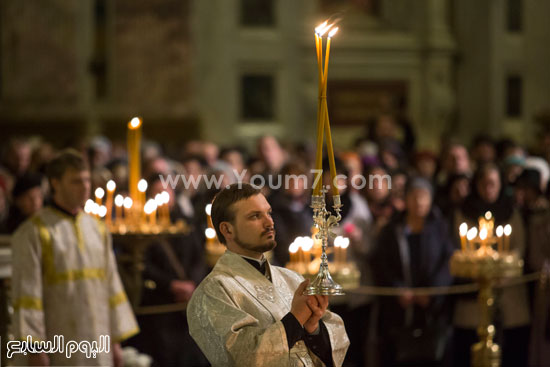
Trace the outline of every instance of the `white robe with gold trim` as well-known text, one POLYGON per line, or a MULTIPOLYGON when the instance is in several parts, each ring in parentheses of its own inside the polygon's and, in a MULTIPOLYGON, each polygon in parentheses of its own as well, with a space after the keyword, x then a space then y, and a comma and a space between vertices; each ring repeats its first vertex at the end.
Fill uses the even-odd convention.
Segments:
MULTIPOLYGON (((187 309, 187 314, 190 334, 207 357, 213 367, 241 367, 245 366, 264 367, 324 366, 319 358, 306 347, 304 341, 300 340, 289 350, 285 329, 281 320, 290 310, 294 293, 303 278, 295 272, 275 266, 269 266, 272 279, 272 283, 239 255, 227 251, 219 260, 213 270, 201 283, 194 293, 187 309)), ((329 333, 334 365, 338 367, 342 365, 349 343, 342 319, 328 310, 322 319, 329 333)))
MULTIPOLYGON (((19 228, 12 238, 13 258, 13 298, 14 314, 12 331, 16 340, 25 340, 29 335, 34 340, 54 341, 54 335, 63 336, 65 343, 72 341, 100 341, 100 335, 109 335, 112 343, 128 338, 138 332, 138 327, 118 274, 111 243, 111 236, 107 233, 103 224, 87 214, 80 213, 74 218, 47 206, 19 228)), ((49 354, 50 365, 100 365, 105 366, 112 365, 112 353, 100 353, 94 358, 87 359, 82 353, 73 354, 69 360, 63 354, 49 354)))

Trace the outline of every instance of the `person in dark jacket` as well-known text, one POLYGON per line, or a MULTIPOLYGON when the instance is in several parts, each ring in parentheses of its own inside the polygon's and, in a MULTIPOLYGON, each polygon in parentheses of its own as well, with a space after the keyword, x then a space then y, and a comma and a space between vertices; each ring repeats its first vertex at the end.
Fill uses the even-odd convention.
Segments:
MULTIPOLYGON (((410 180, 406 190, 406 209, 404 213, 393 218, 381 231, 372 259, 372 266, 375 284, 379 286, 409 288, 443 286, 451 285, 452 280, 448 266, 453 247, 446 223, 437 208, 432 207, 433 191, 432 185, 426 179, 417 177, 410 180)), ((410 291, 405 291, 398 297, 384 297, 379 300, 380 320, 379 329, 382 366, 441 366, 446 352, 450 310, 445 296, 436 296, 416 295, 410 291)))

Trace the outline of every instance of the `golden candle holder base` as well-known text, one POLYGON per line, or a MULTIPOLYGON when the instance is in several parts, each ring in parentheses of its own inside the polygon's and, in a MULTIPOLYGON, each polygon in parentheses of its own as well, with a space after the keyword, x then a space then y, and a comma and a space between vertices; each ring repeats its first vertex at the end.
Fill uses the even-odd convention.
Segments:
POLYGON ((523 260, 518 257, 517 254, 507 253, 503 255, 495 251, 490 247, 484 247, 474 251, 456 251, 453 255, 450 262, 450 268, 452 275, 460 277, 473 279, 478 282, 480 288, 478 298, 479 305, 481 313, 481 320, 477 330, 480 341, 472 346, 471 350, 472 354, 471 361, 473 367, 500 367, 501 363, 501 350, 498 344, 494 343, 495 327, 492 323, 492 317, 495 301, 493 287, 496 280, 500 279, 520 276, 523 269, 523 260))

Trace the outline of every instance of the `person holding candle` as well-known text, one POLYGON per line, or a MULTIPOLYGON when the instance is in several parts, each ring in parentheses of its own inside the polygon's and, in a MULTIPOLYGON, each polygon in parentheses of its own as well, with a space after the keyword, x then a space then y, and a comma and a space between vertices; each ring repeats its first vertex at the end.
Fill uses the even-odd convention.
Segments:
MULTIPOLYGON (((485 218, 486 213, 490 212, 494 222, 494 228, 511 226, 511 235, 503 238, 503 247, 505 251, 509 244, 510 251, 516 252, 521 258, 525 256, 526 249, 524 224, 519 212, 514 206, 512 198, 508 196, 502 188, 501 174, 497 166, 491 163, 487 163, 478 168, 474 175, 472 185, 472 191, 455 215, 455 228, 458 229, 462 222, 466 222, 469 228, 476 228, 480 217, 485 218)), ((523 284, 503 289, 496 303, 497 309, 495 323, 501 323, 503 340, 497 341, 502 347, 502 357, 503 367, 525 366, 527 362, 529 334, 530 313, 529 309, 527 287, 523 284)), ((455 365, 459 367, 470 362, 470 346, 477 341, 476 329, 479 321, 479 310, 476 298, 471 295, 465 295, 456 297, 453 323, 455 327, 454 333, 455 365)), ((491 243, 493 249, 498 250, 498 241, 495 235, 493 239, 497 244, 491 243)))
MULTIPOLYGON (((416 177, 409 180, 406 190, 406 209, 404 213, 394 218, 382 229, 371 260, 374 277, 376 285, 390 287, 426 287, 447 286, 452 283, 448 263, 453 251, 453 245, 444 219, 437 208, 432 206, 433 190, 431 183, 424 178, 416 177)), ((380 338, 382 366, 443 366, 448 342, 447 336, 450 329, 450 308, 449 299, 444 296, 424 296, 406 292, 400 297, 380 297, 380 322, 378 326, 380 338), (415 330, 421 330, 422 334, 419 338, 414 336, 415 330)))
POLYGON ((319 366, 342 366, 349 342, 341 317, 327 310, 329 296, 307 296, 303 294, 309 283, 298 274, 290 270, 271 265, 265 258, 264 253, 276 247, 274 224, 271 215, 271 207, 261 192, 247 184, 233 184, 216 195, 212 207, 212 220, 220 241, 228 248, 212 271, 199 286, 193 295, 187 309, 191 335, 203 351, 213 367, 230 367, 253 366, 262 367, 319 366))

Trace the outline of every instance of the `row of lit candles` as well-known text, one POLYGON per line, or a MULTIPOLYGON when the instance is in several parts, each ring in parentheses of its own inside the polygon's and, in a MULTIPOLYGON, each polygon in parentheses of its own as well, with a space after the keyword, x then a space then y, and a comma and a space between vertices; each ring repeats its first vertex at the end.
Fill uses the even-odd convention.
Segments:
POLYGON ((85 203, 84 211, 99 218, 105 218, 107 224, 111 224, 113 204, 116 209, 116 218, 117 224, 132 225, 138 225, 147 223, 152 226, 159 224, 165 226, 170 226, 169 207, 168 205, 170 197, 167 191, 157 194, 154 199, 145 200, 145 195, 148 185, 143 178, 138 184, 139 198, 136 204, 131 197, 118 194, 113 200, 114 193, 116 189, 116 184, 112 179, 106 184, 107 194, 105 203, 102 202, 105 195, 105 190, 99 186, 95 191, 95 201, 90 199, 85 203), (159 220, 157 224, 157 215, 159 220))
MULTIPOLYGON (((314 244, 318 242, 320 247, 320 240, 315 240, 310 237, 304 236, 299 236, 289 245, 290 264, 303 263, 308 263, 312 260, 311 257, 316 255, 318 248, 314 248, 314 244)), ((337 236, 334 240, 334 263, 339 264, 344 264, 347 260, 347 249, 350 243, 350 239, 342 236, 337 236)))
MULTIPOLYGON (((491 212, 487 212, 484 217, 479 218, 479 230, 475 227, 468 228, 467 223, 462 223, 459 228, 459 232, 462 251, 475 251, 475 242, 479 242, 481 248, 485 249, 494 242, 493 229, 494 224, 492 214, 491 212)), ((512 232, 512 228, 510 224, 503 225, 505 226, 500 225, 496 227, 495 231, 496 237, 496 242, 498 247, 498 251, 508 252, 510 249, 510 237, 512 232)))

